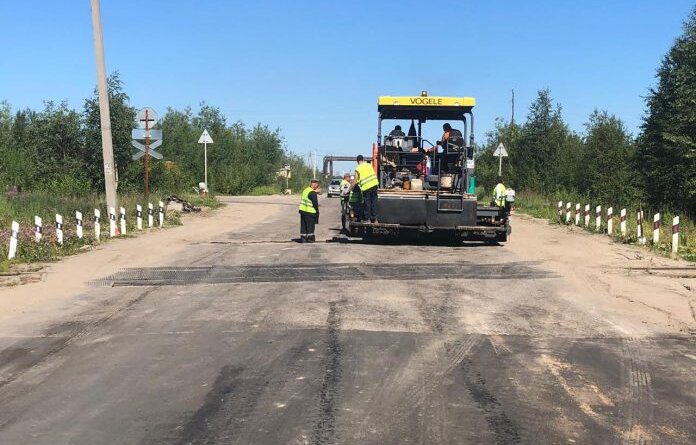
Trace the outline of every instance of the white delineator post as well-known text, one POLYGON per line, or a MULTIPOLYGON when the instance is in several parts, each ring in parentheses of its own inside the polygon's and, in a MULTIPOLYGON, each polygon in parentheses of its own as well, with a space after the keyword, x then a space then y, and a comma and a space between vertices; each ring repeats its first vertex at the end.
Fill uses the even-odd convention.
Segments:
POLYGON ((627 211, 624 207, 620 212, 620 229, 622 237, 624 238, 626 237, 627 227, 627 223, 626 219, 627 215, 627 211))
POLYGON ((577 227, 579 225, 580 217, 580 210, 581 206, 578 202, 575 207, 575 212, 574 223, 577 227))
POLYGON ((595 227, 596 231, 601 231, 601 206, 596 206, 595 213, 595 227))
POLYGON ((96 242, 100 242, 100 210, 98 209, 94 209, 94 234, 96 242))
POLYGON ((160 228, 163 227, 164 217, 164 205, 163 201, 159 201, 159 226, 160 228))
POLYGON ((641 244, 644 243, 643 228, 643 221, 642 219, 643 215, 642 210, 638 210, 636 213, 637 231, 637 236, 638 240, 641 244))
POLYGON ((566 204, 566 215, 565 220, 566 224, 569 224, 571 219, 571 203, 569 202, 567 203, 566 204))
POLYGON ((673 218, 672 229, 672 252, 674 253, 678 253, 679 237, 679 216, 677 216, 673 218))
POLYGON ((558 204, 558 213, 559 221, 562 217, 562 215, 563 201, 559 201, 558 204))
POLYGON ((108 211, 109 213, 109 233, 110 237, 115 237, 116 235, 116 219, 115 210, 113 207, 109 207, 108 211))
POLYGON ((58 243, 62 245, 63 243, 63 220, 62 215, 58 214, 56 214, 56 236, 58 243))
POLYGON ((79 240, 83 238, 83 216, 81 212, 76 210, 75 214, 76 220, 76 234, 79 240))
POLYGON ((11 234, 8 255, 8 259, 14 259, 16 255, 17 249, 18 240, 19 226, 18 222, 12 220, 11 230, 11 234))
POLYGON ((120 207, 120 227, 121 235, 126 235, 126 211, 124 207, 120 207))
POLYGON ((37 216, 36 215, 34 219, 35 223, 35 230, 34 228, 35 236, 35 240, 36 242, 40 242, 42 238, 42 221, 41 217, 37 216))
POLYGON ((587 204, 584 209, 584 225, 586 228, 589 227, 590 223, 590 206, 591 205, 587 204))
POLYGON ((660 213, 656 213, 654 216, 653 229, 653 244, 657 244, 659 243, 660 235, 660 213))
POLYGON ((644 223, 645 218, 644 214, 644 210, 641 209, 639 212, 640 218, 640 235, 641 233, 639 240, 641 244, 645 245, 647 241, 645 234, 644 223))
POLYGON ((607 210, 607 234, 610 236, 614 235, 613 234, 613 207, 609 207, 607 210))
POLYGON ((138 204, 136 206, 136 222, 137 228, 138 230, 142 230, 143 226, 142 213, 142 206, 138 204))
POLYGON ((154 207, 152 203, 148 203, 148 227, 151 228, 153 227, 154 223, 154 207))

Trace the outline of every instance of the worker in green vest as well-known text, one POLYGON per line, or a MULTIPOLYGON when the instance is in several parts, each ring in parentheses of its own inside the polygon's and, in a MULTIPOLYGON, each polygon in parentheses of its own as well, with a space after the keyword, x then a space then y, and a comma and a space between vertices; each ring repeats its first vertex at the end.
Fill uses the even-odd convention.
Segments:
POLYGON ((363 220, 363 199, 362 194, 358 186, 354 188, 354 189, 350 191, 348 199, 348 203, 354 214, 358 220, 363 220))
POLYGON ((377 191, 379 183, 374 169, 372 165, 364 161, 363 155, 357 155, 357 165, 355 170, 356 174, 351 187, 351 192, 357 185, 363 195, 364 207, 363 217, 365 222, 368 218, 373 223, 377 222, 376 211, 377 195, 377 191))
POLYGON ((315 226, 319 221, 319 209, 318 198, 319 180, 312 180, 309 185, 302 191, 299 212, 301 217, 300 228, 300 243, 311 243, 315 242, 315 226))
POLYGON ((505 205, 506 192, 506 188, 502 181, 502 177, 498 176, 498 183, 494 189, 494 200, 496 205, 500 207, 504 207, 505 205))

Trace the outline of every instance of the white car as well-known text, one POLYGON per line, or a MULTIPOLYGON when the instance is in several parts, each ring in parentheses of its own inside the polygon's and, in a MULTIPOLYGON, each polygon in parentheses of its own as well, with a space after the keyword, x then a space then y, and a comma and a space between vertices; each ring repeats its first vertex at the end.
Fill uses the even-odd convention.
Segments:
POLYGON ((327 192, 327 196, 330 197, 336 196, 340 196, 341 192, 340 185, 342 180, 338 179, 332 179, 329 184, 327 192))

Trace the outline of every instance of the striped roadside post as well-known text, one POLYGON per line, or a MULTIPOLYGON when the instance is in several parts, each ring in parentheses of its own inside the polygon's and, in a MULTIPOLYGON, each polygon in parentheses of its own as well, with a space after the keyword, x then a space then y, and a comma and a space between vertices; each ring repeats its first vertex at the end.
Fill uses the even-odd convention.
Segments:
POLYGON ((614 235, 613 234, 613 207, 609 207, 607 210, 607 234, 610 236, 614 235))
POLYGON ((42 231, 43 233, 42 225, 42 221, 41 217, 37 216, 36 215, 34 219, 35 223, 35 230, 34 228, 35 236, 35 240, 36 242, 40 242, 42 238, 42 231))
POLYGON ((624 207, 620 212, 620 229, 622 237, 624 238, 626 237, 627 227, 627 223, 626 219, 627 211, 624 207))
POLYGON ((16 255, 17 249, 19 229, 19 225, 17 221, 12 221, 11 228, 11 234, 8 255, 8 259, 14 259, 16 255))
POLYGON ((96 242, 100 242, 100 210, 98 209, 94 209, 94 234, 96 242))
POLYGON ((672 226, 672 252, 676 254, 677 252, 678 254, 679 236, 679 216, 675 216, 673 219, 672 226))
POLYGON ((587 228, 589 228, 590 222, 590 206, 591 205, 587 204, 584 209, 584 226, 587 228))
POLYGON ((574 224, 577 226, 579 225, 580 217, 580 210, 581 204, 577 203, 575 206, 574 224))
POLYGON ((644 244, 645 244, 645 240, 643 230, 643 211, 639 209, 636 213, 637 227, 637 235, 639 243, 644 244))
POLYGON ((56 234, 57 242, 61 245, 63 245, 63 220, 62 215, 58 214, 56 214, 56 218, 55 222, 56 226, 56 234))
POLYGON ((596 206, 595 213, 595 227, 596 231, 601 231, 601 209, 602 211, 601 204, 600 206, 596 206))
POLYGON ((569 202, 566 203, 566 208, 565 223, 568 224, 570 223, 571 217, 571 203, 569 202))
POLYGON ((562 219, 562 215, 563 201, 559 201, 558 204, 558 213, 559 221, 563 220, 562 219))
POLYGON ((152 203, 148 203, 148 227, 151 228, 153 227, 154 223, 154 207, 152 203))
POLYGON ((136 206, 136 220, 137 230, 142 230, 143 226, 142 211, 142 207, 139 203, 136 206))
POLYGON ((109 207, 108 211, 109 215, 108 214, 109 220, 109 236, 111 237, 115 237, 116 235, 116 219, 115 210, 113 207, 109 207))
POLYGON ((160 228, 163 227, 164 218, 165 214, 164 205, 163 201, 159 201, 159 226, 160 228))
POLYGON ((654 216, 653 229, 653 244, 657 245, 659 243, 660 235, 660 223, 661 225, 660 217, 660 213, 656 213, 654 216))
POLYGON ((121 235, 126 235, 126 211, 124 207, 120 207, 120 229, 121 235))
POLYGON ((76 220, 76 234, 79 240, 83 238, 83 216, 81 212, 76 210, 75 214, 76 220))

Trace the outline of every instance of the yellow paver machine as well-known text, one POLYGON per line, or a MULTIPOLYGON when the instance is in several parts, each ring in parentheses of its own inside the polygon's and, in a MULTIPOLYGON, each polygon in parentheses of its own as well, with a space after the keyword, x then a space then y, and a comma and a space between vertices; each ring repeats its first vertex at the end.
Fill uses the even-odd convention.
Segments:
POLYGON ((378 122, 377 141, 373 146, 372 165, 378 177, 377 223, 362 221, 360 204, 345 205, 342 212, 343 228, 351 236, 397 235, 406 232, 441 233, 464 240, 480 240, 494 242, 505 242, 510 232, 508 217, 503 207, 478 202, 475 194, 474 159, 474 115, 475 98, 469 97, 429 97, 425 91, 419 96, 381 96, 378 100, 378 122), (432 121, 440 121, 444 126, 441 140, 431 142, 422 136, 423 125, 432 121), (396 127, 384 135, 386 121, 411 123, 407 133, 396 127))

